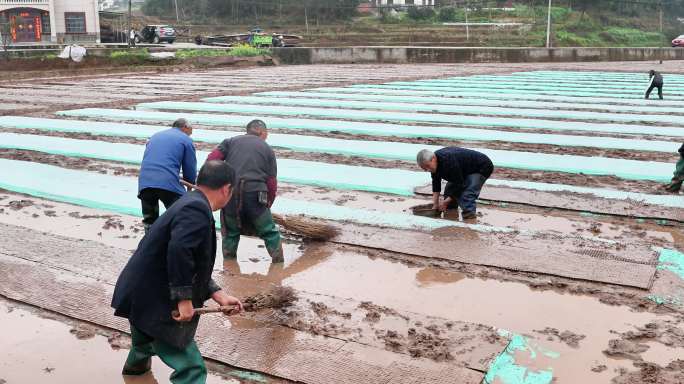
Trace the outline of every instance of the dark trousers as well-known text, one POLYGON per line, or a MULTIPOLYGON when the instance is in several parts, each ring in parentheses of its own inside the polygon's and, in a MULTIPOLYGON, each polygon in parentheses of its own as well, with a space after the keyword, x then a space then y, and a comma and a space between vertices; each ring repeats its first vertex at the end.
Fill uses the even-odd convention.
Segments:
POLYGON ((194 340, 185 349, 179 349, 162 341, 154 339, 130 324, 132 344, 123 371, 124 375, 141 375, 149 371, 151 364, 151 357, 157 355, 168 366, 175 370, 170 377, 171 384, 201 384, 206 382, 207 372, 202 356, 194 340))
POLYGON ((146 188, 139 192, 138 197, 141 201, 143 220, 143 224, 146 230, 156 221, 159 216, 159 201, 161 200, 165 207, 167 209, 182 196, 178 194, 167 190, 155 188, 146 188))
POLYGON ((258 195, 263 194, 267 192, 243 192, 233 197, 226 207, 222 209, 220 218, 221 222, 222 246, 224 259, 233 259, 237 257, 237 251, 241 235, 252 236, 257 236, 263 240, 270 256, 277 260, 282 258, 282 252, 281 235, 274 221, 270 210, 258 195))
POLYGON ((654 88, 657 88, 659 97, 662 101, 663 97, 663 93, 662 92, 663 84, 652 84, 648 89, 646 92, 645 98, 648 99, 649 99, 650 95, 654 88))
MULTIPOLYGON (((444 197, 451 197, 461 208, 464 213, 476 213, 476 202, 479 197, 481 190, 487 179, 484 175, 474 174, 466 175, 463 186, 456 185, 450 182, 446 185, 444 192, 444 197)), ((455 203, 452 203, 451 207, 455 207, 455 203)))

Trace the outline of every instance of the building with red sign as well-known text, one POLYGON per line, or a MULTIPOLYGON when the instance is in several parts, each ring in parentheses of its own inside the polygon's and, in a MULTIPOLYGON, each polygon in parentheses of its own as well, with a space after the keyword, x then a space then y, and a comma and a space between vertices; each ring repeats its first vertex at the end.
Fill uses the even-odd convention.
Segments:
POLYGON ((98 0, 0 0, 0 24, 5 23, 9 24, 9 29, 13 43, 22 44, 51 42, 56 43, 87 42, 100 42, 99 9, 98 0))

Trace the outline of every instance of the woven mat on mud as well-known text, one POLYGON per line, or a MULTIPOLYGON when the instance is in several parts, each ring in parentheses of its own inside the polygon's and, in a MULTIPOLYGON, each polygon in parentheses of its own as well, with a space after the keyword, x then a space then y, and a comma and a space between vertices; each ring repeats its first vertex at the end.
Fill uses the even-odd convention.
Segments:
MULTIPOLYGON (((459 383, 480 383, 484 373, 458 366, 457 362, 439 363, 423 359, 413 359, 408 356, 343 340, 313 335, 277 325, 261 323, 247 327, 227 326, 225 319, 220 316, 206 316, 201 320, 196 339, 204 357, 240 368, 255 371, 297 382, 314 383, 453 383, 456 377, 459 383)), ((0 295, 78 319, 125 332, 129 332, 127 320, 113 316, 110 305, 113 283, 129 256, 129 252, 88 241, 70 239, 12 226, 0 225, 4 236, 0 237, 0 295)))

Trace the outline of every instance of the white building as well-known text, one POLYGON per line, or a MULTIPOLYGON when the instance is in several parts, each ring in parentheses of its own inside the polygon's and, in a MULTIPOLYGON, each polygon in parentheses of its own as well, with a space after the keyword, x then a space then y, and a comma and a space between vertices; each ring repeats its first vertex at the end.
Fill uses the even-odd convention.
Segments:
POLYGON ((30 43, 49 42, 58 43, 81 42, 99 42, 100 36, 99 13, 98 0, 0 0, 0 23, 9 23, 13 43, 30 43))
POLYGON ((373 0, 374 5, 379 6, 389 6, 393 5, 404 6, 435 6, 435 0, 373 0))

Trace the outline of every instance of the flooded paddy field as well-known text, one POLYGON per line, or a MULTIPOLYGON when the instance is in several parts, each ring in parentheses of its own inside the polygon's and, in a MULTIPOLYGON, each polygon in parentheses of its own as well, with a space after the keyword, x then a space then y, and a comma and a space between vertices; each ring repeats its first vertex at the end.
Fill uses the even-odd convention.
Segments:
MULTIPOLYGON (((684 136, 680 102, 684 101, 684 73, 676 62, 658 66, 666 78, 665 101, 642 99, 652 63, 566 64, 392 65, 289 66, 182 72, 63 77, 0 82, 8 108, 0 108, 0 165, 9 171, 0 182, 0 323, 16 331, 2 344, 9 356, 0 362, 0 382, 85 382, 95 376, 102 382, 118 382, 127 346, 128 323, 113 316, 109 304, 117 275, 144 234, 135 189, 146 138, 183 116, 192 122, 199 163, 222 139, 243 133, 245 122, 258 117, 271 127, 269 140, 279 160, 280 191, 272 211, 284 215, 301 215, 336 226, 340 234, 328 242, 312 242, 285 231, 285 264, 272 265, 261 240, 242 239, 236 262, 223 262, 219 254, 213 278, 230 293, 258 306, 238 317, 203 316, 196 340, 210 368, 210 382, 401 383, 684 383, 684 196, 663 191, 672 174, 684 136), (413 209, 430 203, 430 176, 413 164, 417 150, 451 145, 476 149, 492 157, 496 170, 483 189, 476 219, 462 220, 456 210, 442 215, 413 209), (68 364, 72 360, 84 361, 82 371, 68 364)), ((148 382, 167 382, 168 369, 158 361, 148 382)))

